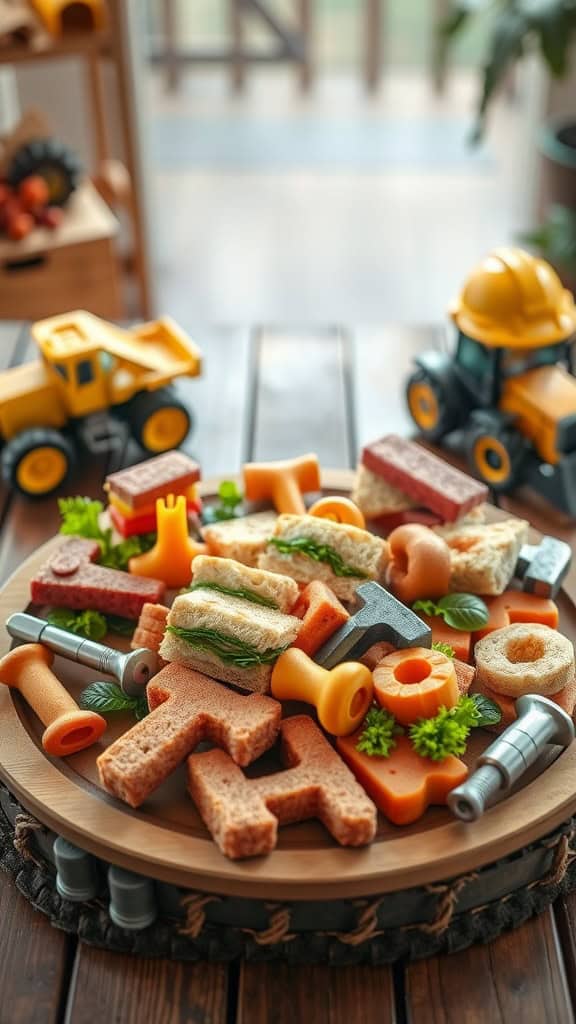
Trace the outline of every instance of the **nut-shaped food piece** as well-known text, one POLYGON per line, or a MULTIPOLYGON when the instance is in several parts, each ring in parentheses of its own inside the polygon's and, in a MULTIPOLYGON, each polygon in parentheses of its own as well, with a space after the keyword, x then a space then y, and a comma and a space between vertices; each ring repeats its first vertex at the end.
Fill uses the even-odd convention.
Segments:
POLYGON ((571 642, 556 630, 541 624, 518 623, 493 632, 475 645, 475 655, 478 683, 495 691, 515 698, 530 693, 551 696, 567 685, 574 676, 574 650, 571 642))
POLYGON ((446 595, 449 589, 451 567, 450 550, 445 540, 426 527, 419 524, 406 524, 395 529, 389 536, 390 565, 388 571, 388 584, 398 598, 405 604, 411 604, 420 598, 437 598, 446 595))

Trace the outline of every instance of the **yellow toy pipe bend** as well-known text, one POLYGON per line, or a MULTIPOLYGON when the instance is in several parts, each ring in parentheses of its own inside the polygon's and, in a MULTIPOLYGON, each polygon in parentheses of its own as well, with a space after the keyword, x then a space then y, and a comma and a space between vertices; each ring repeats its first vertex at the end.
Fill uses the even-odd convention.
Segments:
POLYGON ((372 674, 366 666, 356 662, 345 662, 330 670, 325 669, 315 663, 299 648, 290 648, 279 657, 274 666, 271 678, 271 693, 278 700, 295 700, 315 705, 319 722, 328 733, 337 736, 345 736, 355 731, 363 720, 372 701, 373 689, 372 674))

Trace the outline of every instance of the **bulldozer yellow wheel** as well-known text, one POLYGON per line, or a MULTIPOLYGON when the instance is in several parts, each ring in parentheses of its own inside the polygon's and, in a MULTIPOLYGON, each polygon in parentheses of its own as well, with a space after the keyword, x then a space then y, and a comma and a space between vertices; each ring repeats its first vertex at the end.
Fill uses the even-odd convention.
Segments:
POLYGON ((423 432, 435 429, 441 416, 437 397, 431 385, 425 381, 414 381, 409 386, 407 398, 410 412, 415 423, 423 432))
POLYGON ((160 453, 178 447, 186 437, 189 429, 189 420, 185 412, 177 407, 164 406, 158 409, 149 415, 142 428, 142 442, 147 451, 160 453))
POLYGON ((46 445, 28 451, 20 460, 16 469, 16 481, 21 491, 31 495, 39 495, 51 492, 62 482, 68 472, 68 461, 64 453, 57 448, 46 445))
POLYGON ((472 455, 475 469, 478 474, 487 484, 496 486, 504 483, 512 477, 512 467, 510 455, 504 443, 497 438, 489 435, 485 435, 478 438, 473 445, 472 455))

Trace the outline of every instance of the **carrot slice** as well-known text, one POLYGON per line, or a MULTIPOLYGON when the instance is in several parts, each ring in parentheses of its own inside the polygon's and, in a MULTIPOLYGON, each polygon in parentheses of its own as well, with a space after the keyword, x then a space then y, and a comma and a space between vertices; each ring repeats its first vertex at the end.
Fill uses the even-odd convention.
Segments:
POLYGON ((449 756, 439 763, 417 755, 408 737, 399 735, 396 747, 387 758, 368 755, 355 749, 362 730, 361 728, 352 735, 337 738, 336 744, 338 751, 364 789, 387 818, 396 825, 407 825, 420 818, 430 804, 444 804, 451 789, 463 782, 469 772, 466 765, 456 757, 449 756))
POLYGON ((408 725, 423 717, 427 718, 435 716, 441 706, 453 707, 459 699, 459 693, 455 669, 452 660, 440 652, 423 648, 407 648, 392 653, 383 658, 374 671, 373 676, 376 699, 380 705, 390 711, 402 725, 408 725))
POLYGON ((313 656, 335 631, 348 620, 349 614, 329 587, 323 582, 315 580, 311 582, 304 588, 290 614, 303 618, 302 624, 293 645, 302 650, 309 656, 313 656))

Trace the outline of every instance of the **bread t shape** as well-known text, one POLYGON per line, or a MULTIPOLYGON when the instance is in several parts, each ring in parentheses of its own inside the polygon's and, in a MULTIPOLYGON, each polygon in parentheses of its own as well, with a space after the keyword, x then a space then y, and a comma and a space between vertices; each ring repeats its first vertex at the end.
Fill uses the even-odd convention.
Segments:
POLYGON ((150 714, 124 734, 102 753, 97 761, 101 783, 110 793, 134 807, 140 806, 147 798, 204 739, 226 748, 233 762, 243 765, 251 763, 274 743, 280 726, 281 706, 276 700, 258 695, 242 696, 206 676, 176 664, 170 664, 163 669, 148 683, 147 692, 150 714))

